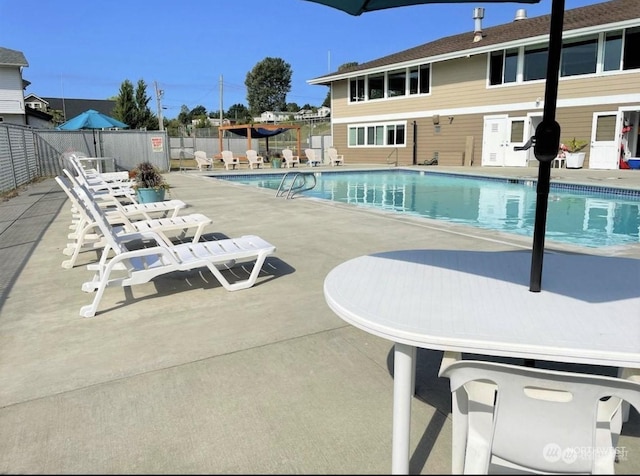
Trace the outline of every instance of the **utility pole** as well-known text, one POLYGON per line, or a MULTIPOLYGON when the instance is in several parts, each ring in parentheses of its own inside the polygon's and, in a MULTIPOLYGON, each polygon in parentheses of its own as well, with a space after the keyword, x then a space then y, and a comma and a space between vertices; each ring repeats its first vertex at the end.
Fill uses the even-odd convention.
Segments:
POLYGON ((219 87, 220 91, 219 95, 220 99, 219 108, 219 114, 220 126, 223 126, 223 77, 224 76, 220 75, 219 87))
POLYGON ((157 102, 157 106, 158 114, 157 112, 159 123, 159 130, 162 131, 164 130, 162 111, 162 107, 161 100, 165 91, 158 89, 158 86, 157 81, 154 81, 156 96, 157 102))

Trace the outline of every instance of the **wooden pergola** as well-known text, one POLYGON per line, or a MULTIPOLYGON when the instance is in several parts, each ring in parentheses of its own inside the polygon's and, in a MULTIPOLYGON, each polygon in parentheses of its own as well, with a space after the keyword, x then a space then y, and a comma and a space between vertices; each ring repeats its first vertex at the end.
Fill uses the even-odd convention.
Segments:
POLYGON ((267 153, 269 149, 268 142, 269 138, 282 133, 288 130, 295 129, 297 137, 297 155, 301 154, 301 126, 292 124, 264 124, 227 125, 223 126, 219 126, 219 150, 223 151, 223 131, 229 131, 247 137, 247 149, 252 149, 252 139, 259 138, 266 138, 267 153))

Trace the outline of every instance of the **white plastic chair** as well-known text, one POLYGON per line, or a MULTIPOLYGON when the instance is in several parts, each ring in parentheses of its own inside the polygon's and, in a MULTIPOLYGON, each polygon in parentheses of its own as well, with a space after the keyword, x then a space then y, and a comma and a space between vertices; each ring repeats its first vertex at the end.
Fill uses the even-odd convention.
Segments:
POLYGON ((259 156, 255 150, 250 149, 246 151, 246 156, 249 163, 249 168, 253 169, 255 165, 258 169, 264 164, 264 160, 263 156, 259 156))
POLYGON ((282 155, 286 163, 286 168, 291 168, 295 167, 295 164, 300 164, 300 160, 298 155, 293 155, 293 153, 291 149, 283 149, 282 151, 282 155))
POLYGON ((320 159, 316 157, 314 149, 307 148, 306 150, 305 148, 305 154, 307 158, 307 164, 310 166, 316 166, 321 164, 321 160, 320 159))
POLYGON ((511 472, 518 471, 571 474, 614 474, 615 448, 622 423, 621 402, 624 400, 640 410, 640 383, 614 377, 539 369, 484 361, 462 360, 451 364, 440 372, 440 376, 449 377, 452 394, 453 432, 453 447, 452 472, 468 474, 484 474, 500 470, 511 472))
POLYGON ((205 152, 200 150, 194 152, 194 156, 199 170, 202 172, 203 168, 207 169, 213 169, 213 159, 207 157, 205 152))
POLYGON ((233 169, 235 169, 236 165, 239 165, 239 159, 235 157, 234 156, 232 151, 227 150, 223 150, 221 153, 222 157, 225 167, 226 170, 229 170, 229 166, 232 166, 233 169))
POLYGON ((344 157, 342 154, 338 154, 337 149, 333 148, 327 148, 327 153, 329 157, 330 163, 332 166, 339 165, 344 165, 344 157))

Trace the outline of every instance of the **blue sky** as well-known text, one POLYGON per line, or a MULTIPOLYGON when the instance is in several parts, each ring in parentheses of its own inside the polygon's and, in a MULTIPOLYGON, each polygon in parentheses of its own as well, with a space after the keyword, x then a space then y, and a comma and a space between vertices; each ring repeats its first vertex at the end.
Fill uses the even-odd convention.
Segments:
MULTIPOLYGON (((122 82, 127 79, 136 84, 140 78, 147 82, 151 109, 156 112, 154 82, 164 91, 165 118, 177 117, 182 105, 192 108, 202 104, 209 112, 219 110, 221 102, 225 111, 235 102, 247 105, 244 81, 247 73, 259 62, 268 57, 281 58, 292 66, 292 86, 286 101, 320 106, 327 93, 326 86, 308 85, 306 81, 333 71, 346 62, 362 63, 443 37, 474 30, 473 8, 485 7, 484 27, 511 22, 517 9, 524 8, 529 18, 550 13, 551 0, 543 0, 534 5, 513 2, 493 4, 484 2, 416 5, 368 13, 355 17, 338 10, 304 0, 131 0, 127 2, 119 0, 0 0, 0 46, 23 52, 29 64, 22 76, 32 83, 25 92, 47 97, 106 99, 117 95, 122 82)), ((598 3, 604 0, 564 0, 567 9, 598 3)))

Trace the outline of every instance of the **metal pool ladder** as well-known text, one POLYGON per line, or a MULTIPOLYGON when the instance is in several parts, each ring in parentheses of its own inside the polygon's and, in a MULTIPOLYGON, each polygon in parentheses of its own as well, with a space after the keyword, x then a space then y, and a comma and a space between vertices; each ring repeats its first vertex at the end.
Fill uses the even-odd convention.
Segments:
POLYGON ((296 193, 300 193, 314 188, 316 184, 316 175, 312 172, 299 172, 288 172, 284 174, 276 192, 276 197, 284 196, 287 199, 293 198, 296 193))

